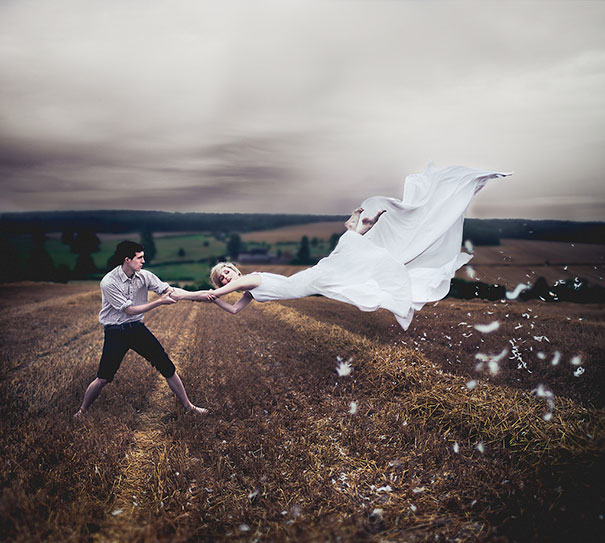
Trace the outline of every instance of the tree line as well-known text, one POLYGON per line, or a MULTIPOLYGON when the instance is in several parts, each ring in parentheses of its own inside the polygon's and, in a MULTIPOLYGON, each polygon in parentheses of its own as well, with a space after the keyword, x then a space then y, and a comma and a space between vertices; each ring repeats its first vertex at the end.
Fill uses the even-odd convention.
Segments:
POLYGON ((162 232, 206 232, 217 233, 258 231, 293 225, 304 224, 322 221, 343 221, 347 218, 341 215, 277 214, 260 213, 256 214, 232 213, 183 213, 156 211, 99 210, 97 211, 65 211, 0 213, 0 232, 18 234, 38 232, 63 232, 67 230, 81 231, 86 230, 98 233, 129 233, 141 231, 162 232))
MULTIPOLYGON (((0 233, 0 281, 26 280, 65 282, 76 279, 85 279, 98 272, 104 272, 118 265, 113 256, 109 258, 104 269, 99 270, 95 264, 92 254, 98 252, 100 244, 100 239, 96 233, 87 229, 76 231, 69 229, 62 233, 61 242, 69 247, 71 252, 77 256, 74 268, 70 269, 66 264, 56 265, 45 246, 47 239, 46 233, 42 231, 34 231, 31 235, 31 241, 32 245, 29 257, 24 261, 19 256, 18 250, 10 236, 5 233, 0 233)), ((149 262, 155 257, 156 251, 152 233, 148 231, 141 231, 140 237, 145 247, 146 260, 149 262)))
MULTIPOLYGON (((175 232, 179 231, 221 233, 258 231, 293 225, 325 221, 345 221, 347 216, 305 214, 185 213, 154 211, 116 210, 87 211, 9 212, 0 213, 0 232, 18 234, 40 232, 88 231, 99 233, 129 233, 143 230, 153 232, 175 232)), ((468 239, 477 245, 496 245, 502 238, 578 242, 605 244, 605 223, 551 220, 503 219, 468 219, 464 222, 464 240, 468 239)))

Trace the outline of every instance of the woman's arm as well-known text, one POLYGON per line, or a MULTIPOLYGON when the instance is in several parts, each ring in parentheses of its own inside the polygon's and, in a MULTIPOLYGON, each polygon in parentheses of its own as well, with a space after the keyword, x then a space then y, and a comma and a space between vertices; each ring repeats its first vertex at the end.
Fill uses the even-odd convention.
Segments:
POLYGON ((175 300, 210 301, 214 300, 213 290, 187 291, 180 288, 172 288, 172 290, 169 296, 175 300))
POLYGON ((221 307, 224 310, 232 314, 236 314, 245 308, 253 299, 252 295, 247 291, 242 295, 242 296, 235 304, 231 304, 221 299, 215 299, 214 302, 217 306, 221 307))
POLYGON ((214 290, 203 290, 190 292, 179 288, 175 288, 171 291, 170 295, 173 299, 178 300, 209 301, 214 301, 216 297, 219 297, 238 290, 250 290, 260 285, 261 281, 260 275, 256 274, 250 274, 233 280, 226 285, 214 290))
POLYGON ((211 291, 213 295, 219 297, 238 290, 252 290, 261 284, 261 277, 257 274, 250 274, 231 281, 225 285, 212 291, 211 291))

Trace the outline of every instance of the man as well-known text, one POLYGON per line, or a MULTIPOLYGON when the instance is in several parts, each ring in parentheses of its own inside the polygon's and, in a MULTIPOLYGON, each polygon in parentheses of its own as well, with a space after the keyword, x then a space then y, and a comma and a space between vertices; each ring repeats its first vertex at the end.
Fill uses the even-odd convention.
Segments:
POLYGON ((169 296, 173 289, 152 273, 142 268, 145 261, 143 246, 131 241, 123 241, 117 245, 114 257, 120 264, 104 276, 100 284, 102 295, 102 307, 98 319, 105 329, 105 339, 96 379, 92 381, 86 390, 82 404, 75 417, 82 416, 98 396, 105 385, 113 380, 115 374, 128 350, 132 349, 145 358, 164 376, 170 388, 181 402, 186 411, 204 415, 208 413, 207 409, 194 406, 189 400, 181 380, 176 371, 174 365, 159 342, 143 323, 143 314, 162 305, 170 305, 177 302, 169 296), (162 296, 151 302, 147 302, 149 289, 162 296))

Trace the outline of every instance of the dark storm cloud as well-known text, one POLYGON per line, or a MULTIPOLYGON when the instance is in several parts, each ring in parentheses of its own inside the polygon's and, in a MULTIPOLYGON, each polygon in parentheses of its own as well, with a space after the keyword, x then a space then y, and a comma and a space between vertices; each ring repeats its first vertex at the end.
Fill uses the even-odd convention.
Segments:
POLYGON ((605 3, 593 2, 447 2, 332 1, 282 2, 166 2, 74 0, 0 2, 0 210, 124 207, 124 201, 138 200, 137 207, 197 211, 291 211, 345 213, 372 193, 400 197, 404 175, 420 170, 431 160, 442 166, 453 163, 515 172, 515 176, 482 192, 472 210, 481 214, 499 208, 498 216, 519 214, 575 218, 580 210, 589 218, 605 218, 599 205, 583 205, 581 197, 597 203, 604 200, 602 148, 605 144, 605 41, 602 31, 605 3), (574 211, 555 198, 577 203, 574 211))

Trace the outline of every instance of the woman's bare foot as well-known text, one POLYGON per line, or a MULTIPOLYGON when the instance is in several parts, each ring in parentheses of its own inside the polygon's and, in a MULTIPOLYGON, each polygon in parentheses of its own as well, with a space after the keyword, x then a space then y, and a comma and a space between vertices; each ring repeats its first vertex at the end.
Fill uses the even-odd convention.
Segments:
POLYGON ((380 211, 372 218, 367 217, 362 220, 362 229, 359 231, 362 235, 368 232, 376 223, 382 214, 386 212, 388 210, 384 209, 380 211))
POLYGON ((78 419, 82 418, 86 412, 81 409, 81 408, 73 415, 73 419, 77 420, 78 419))
POLYGON ((356 231, 361 213, 364 211, 362 207, 358 208, 353 212, 351 216, 344 224, 347 230, 351 230, 356 231))

